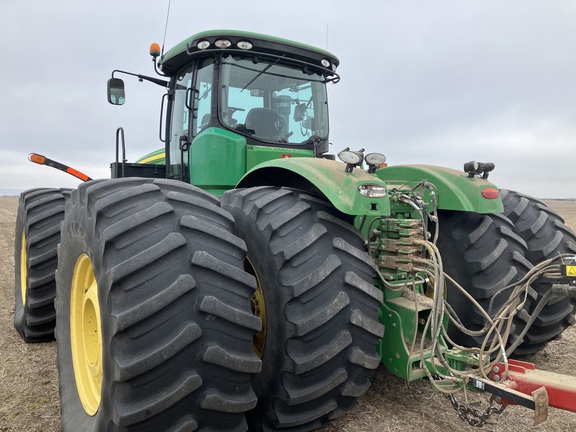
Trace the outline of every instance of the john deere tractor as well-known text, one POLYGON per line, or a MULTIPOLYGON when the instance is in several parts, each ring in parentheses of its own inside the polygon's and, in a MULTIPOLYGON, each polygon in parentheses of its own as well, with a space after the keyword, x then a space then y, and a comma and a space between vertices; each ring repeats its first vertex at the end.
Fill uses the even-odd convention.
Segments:
POLYGON ((96 180, 37 154, 31 160, 61 168, 86 181, 76 189, 36 189, 22 193, 16 230, 15 325, 26 342, 57 339, 62 421, 63 431, 275 431, 310 431, 350 410, 370 386, 370 372, 381 364, 407 381, 427 378, 437 390, 450 394, 469 387, 491 392, 503 404, 511 402, 532 407, 541 418, 544 404, 575 410, 576 402, 564 407, 552 380, 542 384, 537 371, 527 379, 538 392, 518 387, 517 369, 529 366, 508 359, 540 350, 575 320, 576 288, 576 236, 553 211, 532 197, 499 188, 487 179, 495 164, 468 162, 462 171, 428 165, 387 165, 384 155, 346 148, 335 155, 329 153, 327 85, 339 82, 339 59, 327 51, 275 37, 239 31, 209 31, 193 35, 162 55, 158 44, 151 47, 156 77, 115 70, 108 84, 108 102, 121 106, 126 98, 122 73, 164 87, 160 137, 165 147, 129 164, 126 159, 122 128, 118 130, 111 179, 96 180))

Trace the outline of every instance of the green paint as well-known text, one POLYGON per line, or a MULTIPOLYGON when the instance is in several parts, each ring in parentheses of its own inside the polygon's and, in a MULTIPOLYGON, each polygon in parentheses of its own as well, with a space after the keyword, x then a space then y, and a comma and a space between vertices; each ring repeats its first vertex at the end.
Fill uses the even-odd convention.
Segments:
MULTIPOLYGON (((435 185, 439 209, 477 212, 485 214, 490 213, 501 213, 503 209, 501 198, 487 199, 482 196, 482 190, 486 188, 498 188, 492 183, 477 177, 470 179, 466 173, 448 168, 425 165, 399 165, 377 170, 378 177, 387 182, 390 189, 396 188, 411 189, 424 179, 435 185)), ((424 197, 429 197, 428 192, 424 197)))
POLYGON ((350 173, 345 173, 345 164, 338 162, 320 158, 286 158, 277 159, 262 163, 249 172, 240 182, 239 187, 246 187, 260 185, 278 185, 302 188, 322 193, 340 212, 350 215, 386 216, 390 214, 390 204, 387 195, 381 198, 371 198, 362 196, 358 190, 361 185, 370 184, 386 187, 385 183, 381 181, 378 177, 363 170, 355 169, 350 173))
POLYGON ((283 148, 264 146, 258 146, 252 145, 247 147, 247 170, 250 170, 260 164, 274 159, 289 158, 301 158, 303 157, 314 158, 314 150, 309 150, 293 148, 283 148))
POLYGON ((197 136, 191 145, 189 153, 190 178, 192 184, 216 195, 221 195, 227 190, 234 188, 245 172, 246 162, 246 141, 244 137, 229 131, 218 128, 209 128, 197 136))
MULTIPOLYGON (((423 334, 425 321, 427 320, 431 310, 430 304, 431 300, 419 294, 418 304, 402 295, 385 289, 385 300, 379 311, 379 320, 385 327, 385 334, 378 344, 377 349, 383 365, 398 377, 411 381, 428 377, 422 366, 422 359, 428 370, 433 371, 432 364, 434 360, 430 349, 425 348, 421 356, 420 351, 420 338, 428 339, 426 346, 430 343, 430 333, 423 334), (416 344, 412 343, 416 336, 416 344)), ((459 351, 459 356, 454 356, 452 366, 460 370, 464 368, 464 363, 472 363, 471 357, 459 351)), ((441 347, 440 351, 445 354, 449 352, 446 342, 441 336, 439 343, 441 347)), ((445 370, 440 365, 436 364, 438 370, 445 370)), ((447 325, 446 318, 443 325, 447 325)))

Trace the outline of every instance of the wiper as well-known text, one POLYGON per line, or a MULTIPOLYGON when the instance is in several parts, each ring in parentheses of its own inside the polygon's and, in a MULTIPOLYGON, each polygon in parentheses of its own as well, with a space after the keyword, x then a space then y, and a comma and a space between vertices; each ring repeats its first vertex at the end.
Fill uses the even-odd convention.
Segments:
POLYGON ((271 63, 267 66, 245 85, 240 92, 242 92, 258 78, 267 71, 273 66, 277 64, 279 60, 281 60, 286 55, 285 53, 277 59, 274 63, 271 63))

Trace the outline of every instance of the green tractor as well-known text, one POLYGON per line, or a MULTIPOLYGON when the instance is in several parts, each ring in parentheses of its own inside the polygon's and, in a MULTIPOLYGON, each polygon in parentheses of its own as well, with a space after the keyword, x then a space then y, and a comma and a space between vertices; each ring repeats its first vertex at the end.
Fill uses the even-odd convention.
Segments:
MULTIPOLYGON (((494 164, 470 162, 460 171, 428 165, 387 166, 383 154, 345 149, 336 156, 329 153, 327 85, 338 82, 339 59, 327 51, 276 37, 237 31, 209 31, 193 35, 162 55, 156 43, 150 48, 158 78, 115 70, 108 84, 108 102, 119 106, 125 102, 124 82, 116 75, 129 74, 167 89, 162 101, 161 134, 165 147, 132 163, 127 163, 122 129, 118 129, 112 179, 94 180, 68 167, 35 154, 31 160, 60 168, 86 181, 76 189, 36 189, 22 193, 16 229, 15 326, 26 342, 56 339, 63 431, 180 431, 207 430, 310 431, 349 411, 370 386, 370 373, 381 363, 393 373, 408 380, 427 378, 440 391, 451 394, 468 386, 487 391, 506 401, 527 405, 541 414, 540 399, 527 390, 512 390, 518 365, 508 357, 538 352, 575 320, 576 236, 551 209, 531 197, 501 189, 487 180, 494 164)), ((557 406, 554 386, 547 386, 548 405, 557 406)))

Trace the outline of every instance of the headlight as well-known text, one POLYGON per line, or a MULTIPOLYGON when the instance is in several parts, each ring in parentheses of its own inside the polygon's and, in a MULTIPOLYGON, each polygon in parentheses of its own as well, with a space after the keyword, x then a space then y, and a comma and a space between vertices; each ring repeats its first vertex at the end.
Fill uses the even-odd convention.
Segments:
POLYGON ((377 198, 381 198, 385 196, 387 192, 385 187, 380 185, 372 184, 366 184, 359 186, 358 190, 360 194, 366 197, 377 198))
POLYGON ((203 41, 199 41, 197 45, 198 49, 202 50, 206 49, 210 46, 210 42, 206 40, 201 40, 203 41))

